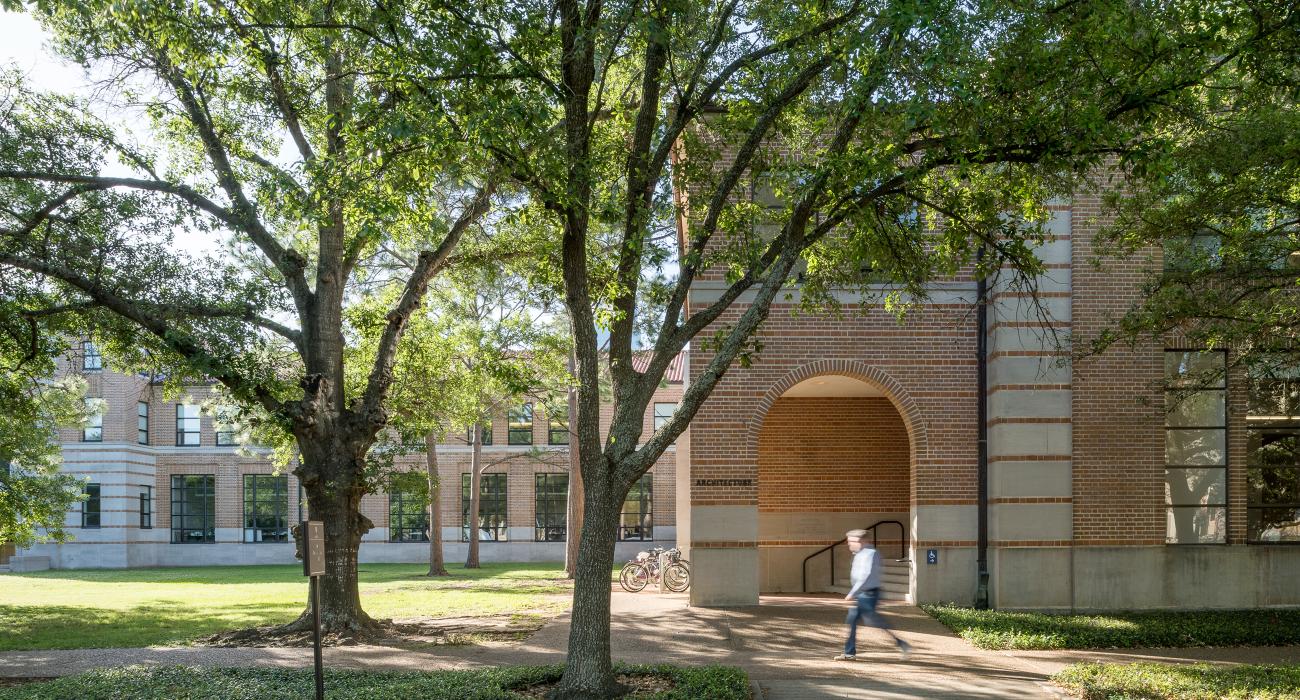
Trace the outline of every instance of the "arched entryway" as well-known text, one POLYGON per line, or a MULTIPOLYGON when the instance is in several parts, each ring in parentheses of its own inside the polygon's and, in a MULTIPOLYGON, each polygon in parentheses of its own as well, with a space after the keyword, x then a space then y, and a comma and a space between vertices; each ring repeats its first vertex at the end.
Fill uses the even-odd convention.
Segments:
POLYGON ((757 470, 758 550, 758 586, 762 593, 841 591, 847 588, 850 556, 845 545, 804 560, 842 538, 845 531, 891 521, 903 524, 881 524, 877 529, 880 550, 890 564, 885 581, 888 597, 902 599, 910 592, 911 564, 892 560, 910 559, 912 485, 918 430, 903 414, 912 408, 905 394, 891 392, 889 378, 866 367, 808 367, 772 388, 752 438, 757 470))

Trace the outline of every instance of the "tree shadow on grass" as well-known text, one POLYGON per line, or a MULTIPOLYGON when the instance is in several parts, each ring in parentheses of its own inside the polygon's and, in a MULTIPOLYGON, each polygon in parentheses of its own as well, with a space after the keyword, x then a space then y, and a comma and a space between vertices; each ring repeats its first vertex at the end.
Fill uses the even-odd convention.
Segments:
POLYGON ((0 627, 7 631, 0 638, 0 651, 21 650, 129 647, 182 644, 198 637, 233 628, 289 622, 301 611, 303 603, 295 601, 225 605, 219 608, 205 609, 199 600, 191 602, 162 601, 121 609, 58 605, 0 605, 0 627))

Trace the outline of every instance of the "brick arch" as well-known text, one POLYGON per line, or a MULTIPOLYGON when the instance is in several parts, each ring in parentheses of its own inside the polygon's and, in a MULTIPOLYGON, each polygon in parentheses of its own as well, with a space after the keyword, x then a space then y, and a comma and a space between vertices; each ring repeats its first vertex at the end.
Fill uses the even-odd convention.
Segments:
POLYGON ((839 359, 823 359, 794 369, 770 387, 756 406, 747 426, 746 443, 746 454, 753 463, 757 464, 758 442, 766 415, 776 400, 798 383, 817 376, 837 375, 850 377, 873 386, 880 390, 900 414, 909 438, 912 472, 915 479, 916 467, 926 450, 926 428, 920 409, 901 383, 879 368, 859 361, 839 359))

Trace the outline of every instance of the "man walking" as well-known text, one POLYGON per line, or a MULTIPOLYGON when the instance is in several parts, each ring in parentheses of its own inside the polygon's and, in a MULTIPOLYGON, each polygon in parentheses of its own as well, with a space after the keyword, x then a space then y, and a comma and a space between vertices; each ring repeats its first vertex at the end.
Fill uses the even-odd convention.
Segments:
POLYGON ((846 535, 848 547, 854 554, 851 567, 851 588, 845 600, 855 601, 854 607, 850 608, 847 619, 848 633, 843 654, 835 656, 836 661, 850 661, 856 659, 856 634, 859 621, 883 630, 894 639, 904 661, 909 657, 911 648, 909 644, 894 634, 876 608, 880 593, 880 556, 874 548, 865 546, 866 530, 850 530, 846 535))

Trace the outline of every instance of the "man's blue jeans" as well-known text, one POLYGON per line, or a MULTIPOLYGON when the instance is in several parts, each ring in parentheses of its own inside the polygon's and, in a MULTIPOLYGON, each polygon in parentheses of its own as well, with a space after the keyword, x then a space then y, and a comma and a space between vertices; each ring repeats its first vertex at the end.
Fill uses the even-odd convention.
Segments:
POLYGON ((899 640, 876 609, 879 597, 880 589, 876 588, 860 592, 856 597, 856 605, 849 610, 847 619, 848 629, 848 635, 845 645, 845 654, 851 656, 856 655, 856 635, 859 622, 884 630, 892 636, 897 644, 899 640))

